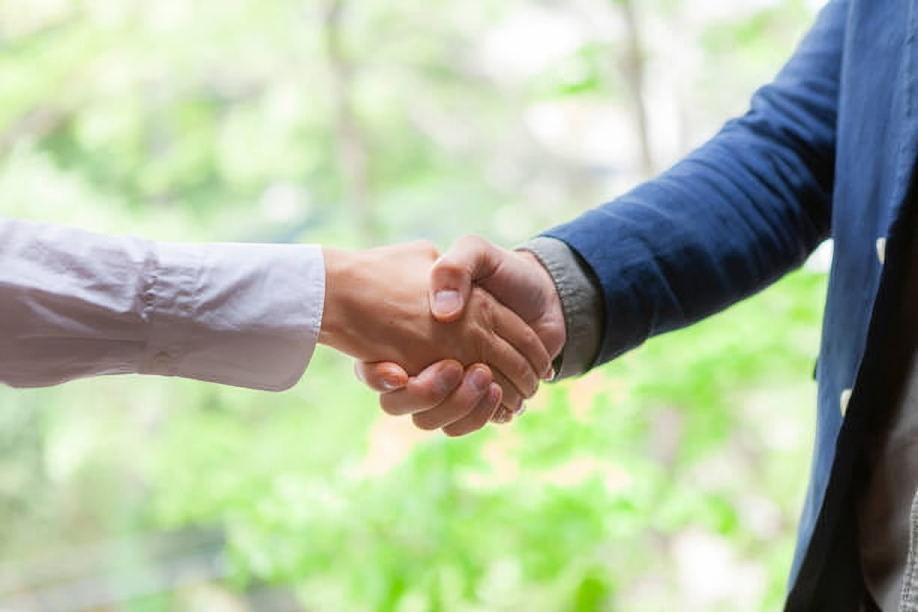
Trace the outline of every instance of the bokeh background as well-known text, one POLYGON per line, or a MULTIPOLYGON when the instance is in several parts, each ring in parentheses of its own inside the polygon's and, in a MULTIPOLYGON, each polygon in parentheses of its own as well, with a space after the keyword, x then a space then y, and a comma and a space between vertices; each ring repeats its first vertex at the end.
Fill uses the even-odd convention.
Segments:
MULTIPOLYGON (((374 395, 355 382, 348 359, 320 349, 303 381, 288 393, 268 394, 178 380, 134 377, 87 380, 39 391, 0 390, 0 608, 28 610, 421 611, 776 610, 782 600, 809 463, 816 389, 812 380, 826 280, 824 256, 758 296, 692 328, 667 335, 578 380, 543 387, 519 421, 457 440, 415 431, 409 422, 381 415, 374 395)), ((0 0, 0 214, 163 240, 317 242, 354 248, 426 237, 444 248, 462 233, 476 232, 509 247, 608 199, 667 165, 714 133, 784 62, 819 8, 814 0, 0 0)))

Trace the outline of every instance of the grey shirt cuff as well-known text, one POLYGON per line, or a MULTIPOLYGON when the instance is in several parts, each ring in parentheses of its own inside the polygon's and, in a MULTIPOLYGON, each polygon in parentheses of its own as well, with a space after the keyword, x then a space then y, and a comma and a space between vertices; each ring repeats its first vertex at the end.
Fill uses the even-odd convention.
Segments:
POLYGON ((518 248, 531 252, 545 267, 553 280, 559 294, 566 326, 566 343, 554 363, 556 375, 555 380, 580 375, 589 370, 596 361, 601 344, 605 313, 600 284, 589 266, 563 241, 547 237, 535 237, 518 248))

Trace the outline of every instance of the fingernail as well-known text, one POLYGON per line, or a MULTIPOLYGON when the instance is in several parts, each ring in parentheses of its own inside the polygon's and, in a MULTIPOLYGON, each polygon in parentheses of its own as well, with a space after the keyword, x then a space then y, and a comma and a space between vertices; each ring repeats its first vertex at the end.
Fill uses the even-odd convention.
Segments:
POLYGON ((442 393, 447 394, 453 391, 461 382, 463 375, 463 370, 457 365, 452 365, 442 369, 437 377, 437 383, 442 393))
POLYGON ((525 413, 526 409, 526 404, 524 403, 520 405, 520 407, 514 412, 514 416, 518 417, 523 415, 525 413))
POLYGON ((501 401, 502 397, 502 390, 500 386, 496 383, 492 382, 489 388, 488 401, 494 405, 499 405, 501 401))
POLYGON ((486 391, 491 382, 491 378, 489 374, 486 370, 479 368, 475 368, 471 373, 469 377, 468 382, 471 387, 476 393, 480 394, 486 391))
POLYGON ((440 290, 435 294, 434 305, 435 314, 442 315, 448 315, 460 309, 461 305, 460 295, 458 291, 452 290, 440 290))
POLYGON ((383 389, 387 392, 395 390, 399 388, 399 384, 393 379, 389 378, 383 378, 381 382, 383 389))
POLYGON ((554 379, 556 375, 556 370, 552 367, 547 376, 544 380, 550 381, 554 379))

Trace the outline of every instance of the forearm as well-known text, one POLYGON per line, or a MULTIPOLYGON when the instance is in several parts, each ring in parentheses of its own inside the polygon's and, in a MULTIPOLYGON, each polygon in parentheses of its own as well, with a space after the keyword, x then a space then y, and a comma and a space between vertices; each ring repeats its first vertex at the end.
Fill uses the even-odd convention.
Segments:
POLYGON ((377 292, 382 288, 382 284, 374 290, 372 283, 383 279, 383 284, 398 282, 397 278, 387 279, 373 278, 378 275, 371 257, 368 261, 366 251, 348 251, 323 247, 323 258, 325 265, 325 289, 322 321, 317 342, 353 357, 366 359, 370 358, 374 344, 377 350, 385 351, 383 344, 388 344, 392 339, 384 339, 384 325, 380 317, 393 317, 393 312, 383 307, 381 303, 388 298, 377 292))
POLYGON ((0 380, 14 386, 43 386, 91 375, 131 373, 171 375, 268 390, 280 390, 297 382, 312 355, 321 319, 324 282, 321 251, 315 246, 224 244, 195 245, 160 243, 128 237, 108 237, 63 227, 0 219, 0 380))
POLYGON ((793 58, 773 83, 758 92, 747 115, 726 125, 719 134, 672 169, 622 197, 545 234, 565 242, 585 260, 601 282, 607 319, 599 362, 608 361, 651 336, 692 323, 758 290, 798 265, 829 233, 834 165, 838 86, 846 8, 845 1, 830 2, 793 58))

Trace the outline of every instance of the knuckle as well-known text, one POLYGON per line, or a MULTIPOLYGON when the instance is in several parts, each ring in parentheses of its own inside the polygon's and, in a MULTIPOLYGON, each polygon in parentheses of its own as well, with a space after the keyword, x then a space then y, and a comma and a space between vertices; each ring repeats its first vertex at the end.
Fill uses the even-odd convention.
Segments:
POLYGON ((439 258, 436 263, 434 269, 437 274, 444 280, 455 282, 461 281, 465 269, 463 265, 448 254, 439 258))
POLYGON ((529 364, 525 363, 518 366, 518 379, 521 383, 523 387, 521 390, 527 398, 535 394, 538 389, 538 379, 536 375, 532 370, 529 364))
POLYGON ((473 286, 470 297, 470 302, 474 304, 475 319, 482 325, 487 328, 490 332, 499 333, 499 327, 495 300, 490 293, 479 287, 473 286))
POLYGON ((481 245, 483 239, 479 236, 475 234, 470 233, 466 233, 456 240, 455 244, 460 245, 466 247, 475 247, 481 245))

